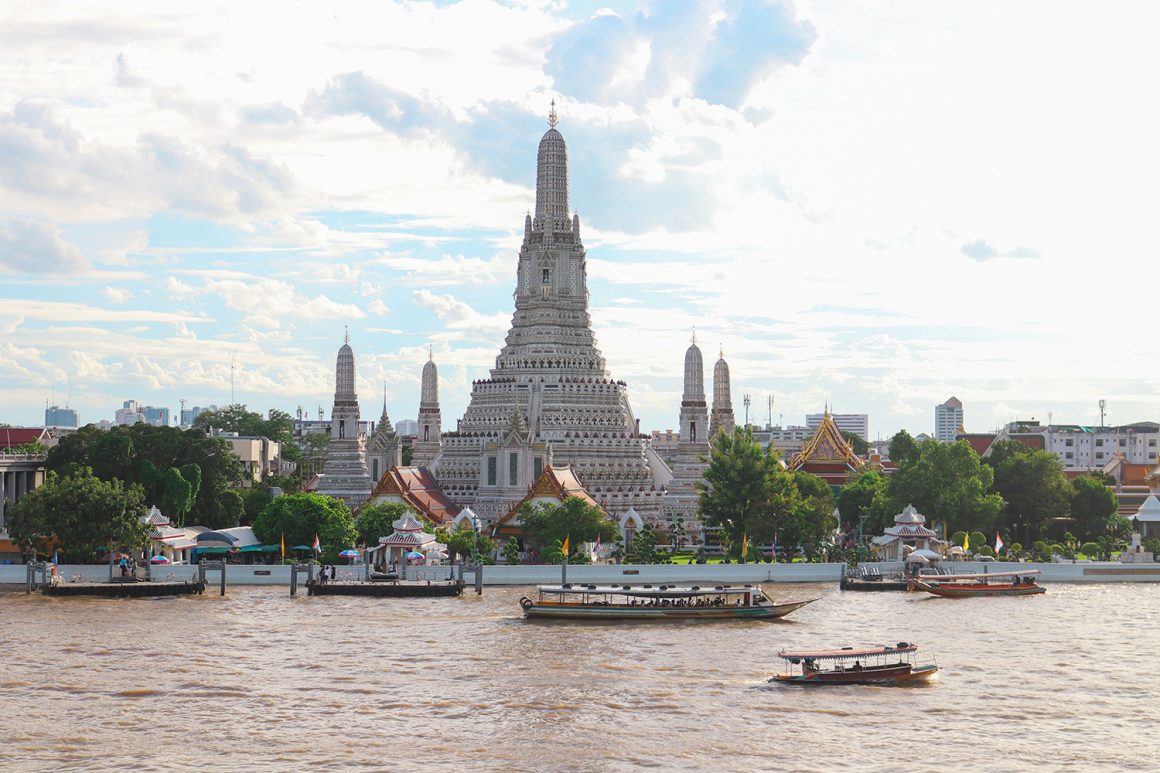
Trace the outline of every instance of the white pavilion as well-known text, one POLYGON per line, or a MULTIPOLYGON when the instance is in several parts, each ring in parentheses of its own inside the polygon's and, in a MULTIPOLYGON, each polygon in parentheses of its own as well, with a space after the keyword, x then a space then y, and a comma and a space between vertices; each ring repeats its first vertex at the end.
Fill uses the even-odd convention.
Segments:
POLYGON ((430 554, 434 552, 437 544, 435 536, 423 531, 425 525, 410 512, 392 523, 394 531, 391 535, 380 538, 379 544, 367 551, 368 562, 379 571, 386 571, 389 566, 402 567, 406 565, 407 554, 411 552, 430 554))
POLYGON ((940 552, 940 542, 935 531, 925 526, 925 517, 916 510, 912 505, 908 504, 894 519, 894 526, 886 528, 883 535, 873 538, 871 542, 872 548, 883 560, 902 561, 906 558, 907 548, 931 550, 936 553, 940 552))

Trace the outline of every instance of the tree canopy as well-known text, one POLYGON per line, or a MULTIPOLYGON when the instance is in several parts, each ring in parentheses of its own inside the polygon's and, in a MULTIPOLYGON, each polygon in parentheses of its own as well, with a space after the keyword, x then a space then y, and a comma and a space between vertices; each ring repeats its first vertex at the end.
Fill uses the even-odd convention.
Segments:
POLYGON ((1083 540, 1098 540, 1120 525, 1112 520, 1117 514, 1118 501, 1114 492, 1103 480, 1093 476, 1082 475, 1070 481, 1070 505, 1075 530, 1083 540))
POLYGON ((358 544, 369 547, 379 544, 379 539, 390 535, 394 532, 393 523, 408 513, 414 515, 417 519, 426 522, 414 509, 401 502, 382 502, 362 507, 355 522, 358 535, 358 544))
POLYGON ((841 519, 852 527, 861 525, 863 534, 877 534, 893 524, 893 514, 888 489, 888 479, 877 470, 866 470, 845 485, 838 494, 837 503, 841 519))
POLYGON ((333 560, 341 550, 354 547, 358 534, 350 509, 340 499, 309 493, 295 493, 277 497, 263 509, 253 524, 255 535, 263 544, 278 544, 284 536, 286 546, 299 545, 311 545, 317 534, 326 560, 333 560))
POLYGON ((1069 515, 1072 489, 1063 473, 1062 464, 1055 455, 1045 450, 1033 449, 1018 441, 1007 439, 994 443, 986 460, 987 465, 995 472, 991 491, 1001 496, 1005 503, 1001 522, 1003 527, 1016 535, 1026 545, 1036 538, 1046 534, 1049 521, 1054 518, 1063 518, 1069 515))
POLYGON ((46 468, 66 476, 88 467, 96 477, 106 481, 117 480, 143 487, 146 504, 156 504, 175 525, 196 524, 215 529, 237 526, 244 511, 240 495, 232 490, 243 477, 242 466, 224 440, 208 437, 200 430, 185 430, 139 423, 103 431, 90 424, 62 439, 48 454, 46 468))
POLYGON ((804 472, 792 472, 782 469, 775 458, 761 451, 748 428, 735 428, 734 434, 719 433, 714 439, 703 481, 699 486, 699 503, 702 523, 722 530, 723 542, 739 549, 744 538, 751 545, 773 542, 775 535, 780 544, 810 546, 827 541, 837 523, 832 514, 834 507, 829 487, 821 478, 804 472))
POLYGON ((910 503, 928 518, 945 521, 948 534, 957 529, 993 529, 1003 508, 1002 497, 989 491, 993 480, 993 473, 964 440, 947 444, 929 438, 917 445, 914 454, 904 453, 905 460, 890 477, 887 488, 889 511, 896 513, 910 503))
POLYGON ((860 435, 851 431, 842 430, 841 434, 851 446, 854 453, 859 456, 863 456, 867 454, 869 450, 869 443, 860 435))
POLYGON ((195 419, 192 426, 204 433, 212 428, 237 433, 244 436, 266 437, 281 444, 291 442, 294 423, 293 418, 285 412, 278 409, 270 409, 265 419, 260 413, 249 411, 245 404, 233 404, 222 408, 202 411, 195 419))
POLYGON ((617 528, 600 507, 590 504, 580 497, 568 496, 559 505, 549 502, 542 502, 534 506, 529 503, 522 506, 519 512, 521 528, 527 542, 536 548, 541 555, 556 541, 569 540, 569 555, 579 554, 581 543, 595 542, 598 536, 603 543, 611 543, 617 535, 617 528))
POLYGON ((143 489, 138 485, 127 485, 119 480, 104 481, 94 476, 89 468, 81 468, 66 476, 49 471, 44 484, 24 496, 7 511, 6 517, 9 533, 16 542, 27 548, 42 540, 58 539, 60 556, 67 562, 85 563, 94 560, 100 552, 114 550, 120 547, 139 548, 146 543, 153 527, 141 521, 146 509, 143 489))
POLYGON ((919 457, 919 443, 905 430, 901 430, 891 438, 888 448, 888 458, 900 467, 910 464, 919 457))

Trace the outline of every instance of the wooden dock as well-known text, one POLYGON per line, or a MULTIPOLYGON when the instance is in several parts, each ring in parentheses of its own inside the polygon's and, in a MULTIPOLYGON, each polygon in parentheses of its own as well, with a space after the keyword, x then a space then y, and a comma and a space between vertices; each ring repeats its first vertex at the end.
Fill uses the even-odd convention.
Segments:
POLYGON ((462 595, 464 584, 457 581, 429 582, 413 581, 381 581, 359 582, 333 581, 323 584, 316 580, 307 583, 308 595, 391 597, 449 597, 462 595))
POLYGON ((201 595, 205 591, 206 583, 200 580, 185 582, 150 582, 146 581, 126 582, 75 582, 47 583, 40 586, 44 595, 55 596, 88 596, 112 598, 137 598, 188 595, 201 595))

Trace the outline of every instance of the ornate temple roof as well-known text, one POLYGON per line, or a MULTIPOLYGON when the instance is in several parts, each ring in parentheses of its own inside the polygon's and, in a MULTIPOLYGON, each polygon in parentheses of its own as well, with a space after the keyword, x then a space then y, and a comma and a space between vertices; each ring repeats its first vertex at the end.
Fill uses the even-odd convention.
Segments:
POLYGON ((788 468, 795 471, 809 465, 844 465, 850 469, 857 470, 864 466, 864 462, 853 450, 852 446, 841 433, 827 410, 813 436, 806 441, 801 450, 790 461, 788 468))
POLYGON ((549 465, 545 467, 540 476, 522 500, 517 503, 501 518, 494 525, 495 532, 506 526, 509 532, 516 524, 515 520, 521 507, 525 504, 540 498, 552 498, 561 501, 570 496, 575 496, 584 500, 587 504, 600 507, 599 503, 588 493, 572 468, 568 467, 555 468, 549 465))
POLYGON ((395 466, 388 470, 382 477, 371 494, 370 501, 382 499, 401 501, 437 524, 441 524, 451 520, 458 512, 458 508, 448 499, 428 469, 420 467, 401 467, 395 466))

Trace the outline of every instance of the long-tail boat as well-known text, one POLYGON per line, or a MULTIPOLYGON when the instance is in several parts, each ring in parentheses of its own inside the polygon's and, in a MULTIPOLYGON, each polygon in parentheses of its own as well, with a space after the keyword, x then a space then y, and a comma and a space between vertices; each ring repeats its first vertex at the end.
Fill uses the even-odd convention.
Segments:
POLYGON ((916 657, 918 645, 914 643, 900 642, 893 646, 879 646, 856 649, 849 647, 833 650, 782 651, 778 654, 785 662, 785 672, 775 674, 770 681, 786 684, 815 685, 889 685, 927 681, 937 673, 939 667, 932 659, 919 663, 916 657))
POLYGON ((782 617, 817 599, 776 602, 769 600, 758 586, 746 585, 742 587, 725 585, 707 586, 646 585, 642 586, 600 586, 592 584, 566 584, 538 587, 538 599, 533 600, 525 596, 519 600, 526 619, 646 620, 676 621, 681 620, 769 620, 782 617))
POLYGON ((1045 588, 1036 583, 1035 575, 1039 574, 1039 570, 1028 570, 1021 572, 1005 572, 916 577, 910 579, 909 586, 911 590, 922 590, 937 596, 955 598, 989 596, 1017 596, 1041 594, 1045 592, 1045 588))

